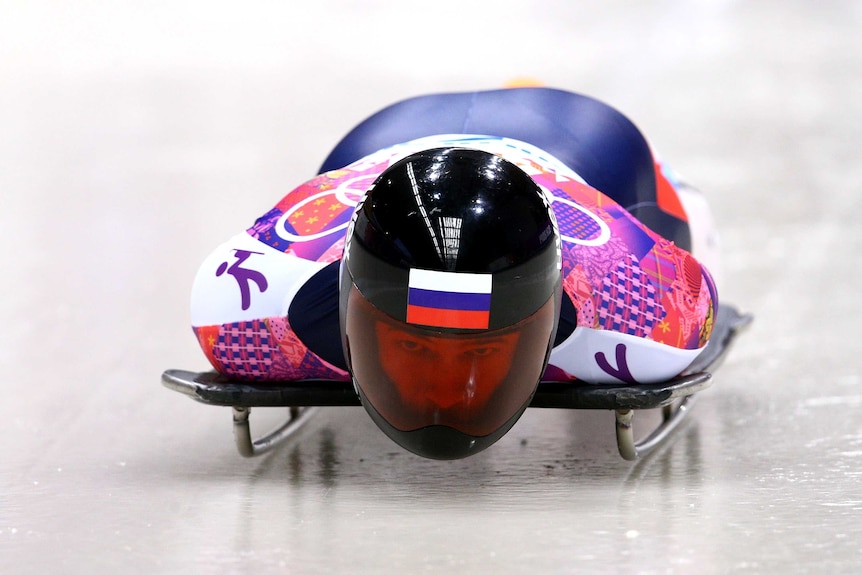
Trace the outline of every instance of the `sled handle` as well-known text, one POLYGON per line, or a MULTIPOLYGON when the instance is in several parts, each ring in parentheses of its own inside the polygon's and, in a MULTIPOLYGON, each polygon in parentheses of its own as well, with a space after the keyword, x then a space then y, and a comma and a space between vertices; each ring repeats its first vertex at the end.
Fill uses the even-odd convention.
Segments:
POLYGON ((637 443, 634 438, 633 419, 634 409, 619 409, 615 411, 617 446, 620 454, 625 460, 634 461, 646 456, 660 446, 686 418, 696 399, 695 394, 684 397, 676 407, 672 405, 666 405, 662 407, 662 422, 651 434, 637 443))
POLYGON ((305 424, 315 412, 316 408, 289 407, 289 418, 280 426, 266 435, 256 440, 252 439, 249 420, 251 411, 251 407, 232 406, 234 437, 237 450, 243 457, 252 458, 268 452, 289 438, 305 424))

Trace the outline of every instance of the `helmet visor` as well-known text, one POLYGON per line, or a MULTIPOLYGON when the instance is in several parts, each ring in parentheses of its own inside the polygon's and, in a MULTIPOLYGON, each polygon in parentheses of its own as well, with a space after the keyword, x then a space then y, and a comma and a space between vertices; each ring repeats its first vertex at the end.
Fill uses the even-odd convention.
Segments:
POLYGON ((534 314, 509 327, 465 333, 453 333, 401 322, 378 310, 354 287, 350 290, 346 318, 346 331, 350 365, 356 383, 377 412, 393 427, 402 431, 411 431, 434 425, 446 426, 476 437, 492 434, 526 406, 535 390, 546 363, 555 328, 556 308, 553 294, 534 314))

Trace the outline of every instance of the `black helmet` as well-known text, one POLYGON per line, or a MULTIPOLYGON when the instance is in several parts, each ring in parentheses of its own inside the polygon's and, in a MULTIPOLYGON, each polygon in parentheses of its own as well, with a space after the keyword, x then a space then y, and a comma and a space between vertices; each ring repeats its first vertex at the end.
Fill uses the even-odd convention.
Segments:
POLYGON ((402 447, 422 456, 438 459, 460 458, 483 450, 506 433, 529 405, 547 362, 556 330, 561 290, 560 244, 555 219, 543 192, 523 170, 498 156, 474 149, 442 148, 412 154, 383 171, 360 203, 348 232, 341 272, 340 311, 345 356, 363 405, 380 428, 402 447))

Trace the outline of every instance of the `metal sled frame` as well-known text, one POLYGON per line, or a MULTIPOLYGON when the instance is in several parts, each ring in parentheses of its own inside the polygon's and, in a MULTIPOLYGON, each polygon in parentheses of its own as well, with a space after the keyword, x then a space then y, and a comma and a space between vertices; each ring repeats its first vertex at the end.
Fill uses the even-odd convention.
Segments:
MULTIPOLYGON (((665 442, 685 419, 694 403, 695 394, 711 386, 712 371, 718 367, 739 331, 750 323, 752 317, 725 303, 720 307, 712 337, 708 346, 684 374, 663 383, 649 384, 595 385, 578 382, 541 381, 529 407, 573 409, 602 409, 615 411, 617 444, 621 456, 627 460, 636 460, 647 455, 665 442), (639 441, 635 440, 633 422, 635 410, 662 408, 663 420, 653 432, 639 441)), ((270 382, 258 384, 232 380, 213 372, 193 372, 173 369, 163 372, 162 381, 165 386, 206 404, 231 407, 233 412, 234 437, 238 451, 244 458, 263 454, 285 441, 309 419, 318 406, 360 406, 360 401, 351 381, 307 380, 295 382, 270 382), (249 420, 251 407, 289 407, 289 416, 283 425, 259 439, 252 439, 249 420)))

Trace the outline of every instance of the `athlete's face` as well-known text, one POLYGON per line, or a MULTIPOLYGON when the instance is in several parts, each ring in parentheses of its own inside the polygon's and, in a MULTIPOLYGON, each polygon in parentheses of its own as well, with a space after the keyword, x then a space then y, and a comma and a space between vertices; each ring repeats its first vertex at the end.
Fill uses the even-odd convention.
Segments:
POLYGON ((406 331, 382 322, 377 322, 375 327, 381 364, 385 373, 394 384, 403 404, 410 409, 438 415, 436 423, 446 424, 446 419, 452 416, 462 418, 483 407, 509 372, 520 334, 516 332, 476 336, 456 335, 432 337, 406 331))
POLYGON ((522 410, 534 391, 541 375, 555 324, 555 299, 551 299, 531 316, 514 325, 493 330, 454 334, 405 323, 382 313, 352 288, 346 311, 345 326, 348 359, 354 381, 362 393, 364 403, 396 430, 408 432, 436 425, 445 426, 475 437, 485 436, 497 430, 522 410))

